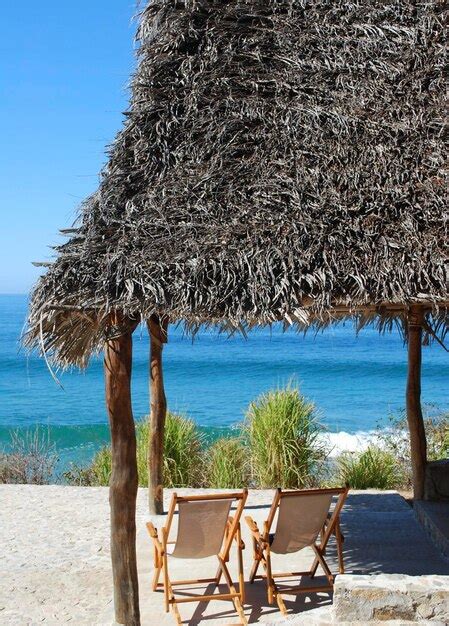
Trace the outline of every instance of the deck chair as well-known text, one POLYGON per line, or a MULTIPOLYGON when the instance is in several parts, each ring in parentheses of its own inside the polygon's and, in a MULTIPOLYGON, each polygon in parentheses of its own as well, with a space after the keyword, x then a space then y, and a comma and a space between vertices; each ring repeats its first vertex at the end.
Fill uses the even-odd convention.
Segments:
POLYGON ((336 536, 339 559, 340 573, 344 571, 342 551, 342 537, 339 525, 339 516, 347 496, 348 488, 284 491, 278 489, 274 497, 268 517, 261 532, 252 518, 248 516, 245 519, 251 532, 253 540, 254 560, 250 576, 251 584, 257 578, 266 578, 268 601, 272 605, 275 599, 282 613, 288 612, 281 593, 291 594, 329 591, 333 589, 334 578, 324 558, 326 547, 332 534, 336 536), (311 547, 316 555, 310 570, 302 572, 273 573, 271 565, 271 553, 284 554, 296 552, 306 547, 311 547), (327 579, 327 584, 323 586, 308 586, 284 587, 280 590, 274 579, 302 576, 314 577, 319 566, 321 566, 327 579), (279 513, 275 533, 270 533, 275 517, 279 513), (258 576, 257 572, 261 562, 266 573, 258 576), (337 502, 331 513, 332 496, 338 496, 337 502))
POLYGON ((245 600, 242 550, 244 546, 241 536, 240 520, 247 497, 247 490, 236 493, 224 493, 213 495, 201 495, 182 497, 173 494, 165 526, 158 531, 151 522, 146 524, 154 546, 154 559, 155 571, 152 587, 153 591, 163 586, 166 613, 172 608, 178 625, 182 624, 178 604, 186 602, 197 602, 215 600, 229 600, 233 602, 242 624, 246 625, 247 621, 243 611, 243 605, 245 600), (215 556, 218 560, 218 569, 215 577, 189 580, 171 581, 169 577, 168 563, 171 558, 199 559, 215 556), (223 575, 229 592, 204 595, 184 595, 176 598, 173 587, 177 585, 186 585, 200 583, 214 583, 217 588, 223 575), (238 592, 233 582, 227 567, 231 548, 234 540, 237 548, 239 579, 238 592), (169 535, 176 507, 179 515, 176 541, 169 541, 169 535), (234 517, 230 516, 231 506, 234 502, 237 508, 234 517), (159 578, 162 571, 163 583, 159 583, 159 578))

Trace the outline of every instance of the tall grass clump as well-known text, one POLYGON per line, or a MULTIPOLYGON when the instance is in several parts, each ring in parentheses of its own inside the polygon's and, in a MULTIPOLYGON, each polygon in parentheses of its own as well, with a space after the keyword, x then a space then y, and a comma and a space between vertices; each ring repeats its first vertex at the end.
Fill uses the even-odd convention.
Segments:
POLYGON ((214 488, 233 489, 247 487, 249 480, 249 473, 248 452, 241 438, 236 437, 228 438, 224 437, 215 441, 207 450, 206 468, 207 486, 214 488))
MULTIPOLYGON (((193 420, 180 415, 168 412, 165 425, 163 470, 164 482, 164 487, 194 487, 201 486, 203 479, 203 454, 202 449, 203 437, 193 420)), ((96 453, 91 463, 86 467, 73 466, 64 476, 67 482, 71 484, 103 486, 109 485, 112 468, 112 458, 110 446, 105 446, 96 453)), ((136 423, 136 451, 139 486, 148 487, 148 476, 149 418, 145 418, 136 423)))
POLYGON ((138 483, 140 487, 148 487, 148 454, 150 430, 149 425, 149 418, 145 417, 136 422, 136 452, 138 476, 138 483))
POLYGON ((376 446, 370 446, 365 451, 357 453, 346 452, 340 455, 337 460, 337 469, 340 484, 348 483, 351 488, 358 489, 392 489, 402 484, 404 479, 400 472, 400 468, 393 454, 376 446))
POLYGON ((318 463, 325 458, 325 450, 319 439, 321 427, 317 420, 315 405, 301 395, 297 387, 289 385, 287 387, 262 394, 258 399, 250 404, 246 416, 244 431, 248 441, 251 463, 252 479, 256 486, 262 488, 276 487, 295 488, 310 484, 311 476, 318 463))
POLYGON ((90 471, 91 471, 93 484, 104 486, 109 485, 110 478, 112 471, 112 463, 111 448, 106 446, 100 449, 95 455, 90 471))
POLYGON ((197 487, 202 485, 204 465, 203 460, 203 436, 194 421, 184 416, 168 412, 165 425, 164 450, 163 475, 165 487, 197 487))
POLYGON ((40 425, 24 430, 17 430, 10 433, 10 443, 9 450, 0 453, 0 483, 31 484, 41 485, 53 482, 55 478, 54 474, 58 458, 55 446, 50 439, 49 430, 45 431, 40 425))

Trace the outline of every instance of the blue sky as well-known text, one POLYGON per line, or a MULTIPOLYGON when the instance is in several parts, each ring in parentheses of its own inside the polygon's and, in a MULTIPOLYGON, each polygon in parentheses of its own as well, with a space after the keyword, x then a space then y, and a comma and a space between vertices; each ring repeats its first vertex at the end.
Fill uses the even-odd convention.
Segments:
POLYGON ((101 167, 105 161, 105 148, 121 125, 128 98, 127 85, 134 62, 134 43, 136 0, 80 0, 74 2, 22 0, 2 3, 0 26, 0 135, 2 147, 0 154, 0 293, 27 293, 40 272, 30 264, 34 260, 48 260, 52 253, 48 246, 59 242, 58 229, 70 226, 75 217, 77 207, 83 198, 95 189, 101 167))

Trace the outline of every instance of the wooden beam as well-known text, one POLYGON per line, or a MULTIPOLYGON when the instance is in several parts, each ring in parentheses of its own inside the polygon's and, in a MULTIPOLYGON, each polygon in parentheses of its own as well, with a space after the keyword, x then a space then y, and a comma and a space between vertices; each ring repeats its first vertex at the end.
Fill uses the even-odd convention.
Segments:
POLYGON ((137 324, 115 313, 111 320, 111 325, 129 324, 129 330, 119 337, 106 341, 104 357, 106 401, 110 424, 112 452, 112 471, 109 494, 111 522, 111 551, 114 593, 115 619, 117 623, 129 626, 140 626, 139 600, 136 555, 136 531, 135 516, 138 481, 136 455, 136 440, 131 401, 132 333, 137 324))
POLYGON ((414 498, 419 500, 424 498, 424 485, 425 469, 427 461, 427 450, 426 437, 421 406, 421 361, 422 327, 424 319, 422 306, 410 306, 408 318, 408 370, 406 396, 406 402, 407 418, 410 437, 410 444, 412 468, 414 498))
POLYGON ((150 421, 150 437, 148 457, 149 507, 150 514, 163 514, 163 463, 164 441, 164 431, 167 407, 163 378, 162 356, 163 346, 167 339, 167 322, 160 320, 158 316, 154 315, 148 321, 148 328, 150 336, 150 400, 151 404, 150 421))

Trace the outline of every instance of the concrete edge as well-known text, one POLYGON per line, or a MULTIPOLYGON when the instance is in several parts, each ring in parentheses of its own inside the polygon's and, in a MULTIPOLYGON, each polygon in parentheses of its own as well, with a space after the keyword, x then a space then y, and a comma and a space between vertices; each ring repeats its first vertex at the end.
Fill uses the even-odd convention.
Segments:
POLYGON ((445 558, 449 560, 449 538, 443 533, 425 507, 425 502, 415 501, 413 507, 415 516, 420 525, 424 528, 428 536, 432 542, 442 554, 445 558))

